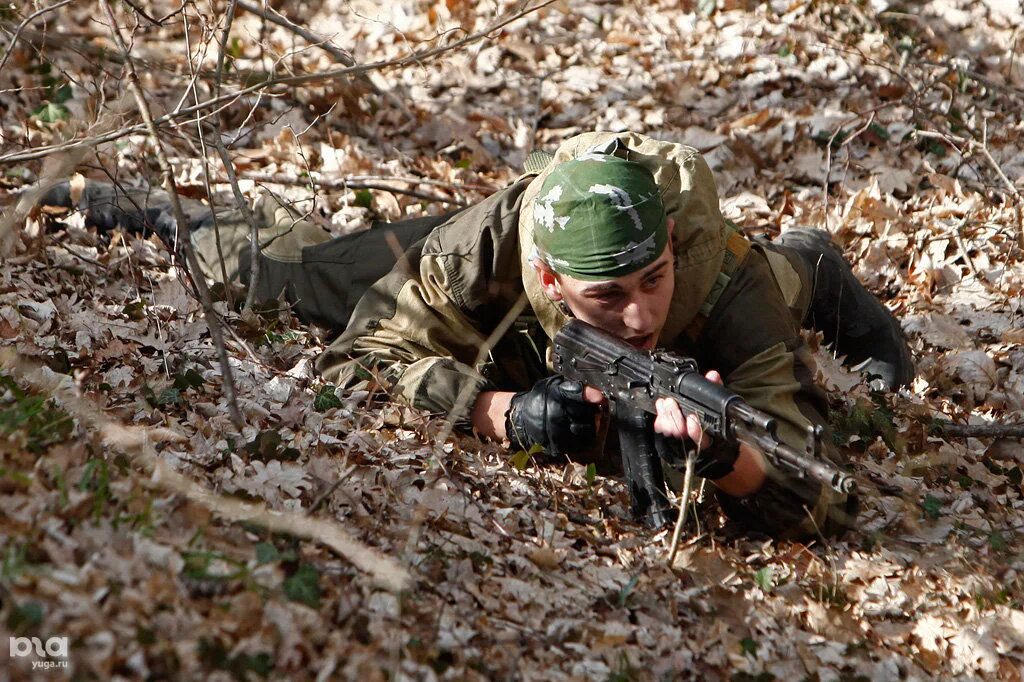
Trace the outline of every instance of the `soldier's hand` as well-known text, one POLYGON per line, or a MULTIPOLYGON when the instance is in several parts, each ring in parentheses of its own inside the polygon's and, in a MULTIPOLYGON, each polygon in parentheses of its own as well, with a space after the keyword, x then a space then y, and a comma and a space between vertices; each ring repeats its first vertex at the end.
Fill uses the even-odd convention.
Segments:
MULTIPOLYGON (((661 398, 656 401, 657 415, 654 424, 654 431, 665 436, 694 442, 702 449, 711 445, 712 441, 711 437, 705 433, 697 416, 693 414, 686 415, 682 411, 678 402, 670 398, 661 398)), ((704 376, 709 381, 720 385, 723 383, 720 375, 717 371, 711 370, 704 376)))
POLYGON ((528 449, 535 443, 540 444, 550 454, 582 453, 592 448, 597 442, 597 420, 605 400, 602 394, 594 388, 556 375, 540 381, 530 390, 515 395, 512 399, 506 420, 506 431, 514 449, 528 449))
MULTIPOLYGON (((712 438, 704 431, 697 416, 684 414, 675 400, 664 398, 656 402, 657 415, 653 428, 658 435, 656 446, 662 457, 671 461, 680 462, 683 457, 683 444, 689 440, 699 445, 695 464, 695 473, 699 476, 715 480, 722 478, 732 472, 739 454, 738 445, 724 442, 714 443, 712 438)), ((710 371, 704 377, 715 384, 723 384, 720 374, 716 371, 710 371)))

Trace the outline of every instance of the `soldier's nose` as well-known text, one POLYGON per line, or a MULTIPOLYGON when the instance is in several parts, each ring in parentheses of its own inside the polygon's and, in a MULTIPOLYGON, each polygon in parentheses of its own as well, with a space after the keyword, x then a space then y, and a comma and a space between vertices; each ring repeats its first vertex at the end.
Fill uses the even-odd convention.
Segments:
POLYGON ((628 329, 636 334, 649 333, 653 330, 650 329, 652 318, 650 311, 642 303, 635 301, 631 301, 625 307, 623 311, 623 323, 628 329))

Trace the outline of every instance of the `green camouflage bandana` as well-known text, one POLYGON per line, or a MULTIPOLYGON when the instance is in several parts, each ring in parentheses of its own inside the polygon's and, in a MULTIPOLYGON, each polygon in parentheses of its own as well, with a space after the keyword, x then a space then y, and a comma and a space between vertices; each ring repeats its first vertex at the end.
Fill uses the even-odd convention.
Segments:
POLYGON ((609 154, 589 153, 578 158, 564 162, 554 168, 543 184, 534 205, 534 238, 540 256, 554 271, 584 280, 613 279, 639 270, 659 258, 667 242, 666 216, 658 187, 651 172, 642 165, 609 154))

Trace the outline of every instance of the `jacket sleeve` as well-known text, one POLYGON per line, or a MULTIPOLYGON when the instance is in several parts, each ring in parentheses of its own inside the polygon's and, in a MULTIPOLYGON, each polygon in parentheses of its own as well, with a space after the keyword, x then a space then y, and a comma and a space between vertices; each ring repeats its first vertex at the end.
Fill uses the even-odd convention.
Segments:
POLYGON ((480 370, 486 363, 488 338, 521 294, 517 235, 518 203, 527 182, 520 182, 453 216, 405 253, 393 270, 371 287, 357 303, 348 327, 317 361, 317 368, 326 379, 347 387, 371 376, 397 399, 430 412, 450 413, 454 407, 471 408, 479 392, 491 386, 480 370))
MULTIPOLYGON (((697 342, 696 347, 715 350, 703 353, 702 366, 720 371, 727 386, 754 407, 776 417, 779 437, 793 448, 803 452, 808 425, 818 424, 826 428, 822 456, 839 463, 839 455, 832 445, 827 420, 827 401, 824 392, 815 384, 813 359, 799 333, 799 329, 763 255, 755 248, 732 280, 712 311, 697 342)), ((740 499, 719 495, 723 508, 729 516, 774 535, 814 535, 850 525, 855 501, 813 481, 803 480, 769 465, 767 483, 756 495, 740 499)))

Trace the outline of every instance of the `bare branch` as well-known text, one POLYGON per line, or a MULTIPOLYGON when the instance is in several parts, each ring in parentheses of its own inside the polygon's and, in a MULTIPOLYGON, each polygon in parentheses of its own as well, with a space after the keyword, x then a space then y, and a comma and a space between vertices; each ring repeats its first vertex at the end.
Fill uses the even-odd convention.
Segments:
POLYGON ((0 59, 0 71, 2 71, 14 48, 23 30, 35 19, 41 15, 57 9, 70 3, 73 0, 62 0, 54 4, 40 9, 25 18, 17 27, 6 50, 2 59, 0 59))
MULTIPOLYGON (((355 189, 373 189, 411 196, 427 201, 452 204, 459 206, 467 206, 466 202, 459 199, 407 189, 400 188, 380 182, 369 182, 361 179, 339 178, 324 178, 318 173, 310 173, 304 178, 295 175, 252 172, 246 172, 242 177, 263 183, 296 186, 308 186, 311 180, 321 189, 345 191, 355 189)), ((433 182, 411 178, 389 178, 385 176, 366 176, 377 177, 383 181, 392 181, 412 183, 434 184, 456 188, 457 186, 439 182, 433 182)), ((493 191, 490 187, 485 189, 493 191)))
MULTIPOLYGON (((201 152, 204 187, 210 204, 212 226, 214 231, 215 243, 224 291, 229 307, 234 308, 234 294, 227 273, 223 250, 220 226, 211 185, 211 178, 209 158, 201 117, 197 114, 195 123, 201 152)), ((199 95, 195 86, 196 80, 196 70, 192 61, 191 49, 189 41, 189 34, 188 19, 187 14, 182 16, 185 26, 184 38, 186 47, 188 66, 192 77, 190 88, 195 101, 199 102, 199 95)), ((224 325, 230 330, 229 326, 224 325)))
POLYGON ((945 421, 939 421, 933 424, 934 430, 944 435, 963 437, 1001 438, 1024 438, 1024 423, 998 424, 961 424, 945 421))
POLYGON ((177 9, 169 13, 158 19, 148 14, 145 10, 135 3, 130 0, 123 0, 123 2, 133 9, 136 13, 146 19, 151 23, 155 25, 162 26, 167 20, 184 11, 186 7, 186 3, 182 2, 181 6, 177 9))
MULTIPOLYGON (((145 471, 150 472, 152 483, 175 494, 180 494, 208 509, 224 520, 257 524, 273 532, 279 532, 320 543, 351 563, 382 587, 399 593, 410 586, 411 576, 399 563, 357 540, 337 522, 294 512, 269 510, 265 505, 246 502, 216 493, 168 466, 154 451, 155 442, 170 442, 183 440, 182 435, 168 429, 127 426, 111 421, 102 411, 79 395, 70 377, 53 372, 20 356, 12 349, 0 349, 0 367, 9 371, 37 391, 51 395, 60 402, 62 407, 85 427, 99 436, 103 443, 128 455, 145 471)), ((105 6, 108 0, 100 0, 105 6)))
MULTIPOLYGON (((260 249, 258 235, 258 224, 249 205, 240 188, 232 161, 224 144, 218 119, 214 116, 211 120, 214 145, 223 164, 230 184, 237 207, 250 228, 250 278, 242 313, 243 317, 251 316, 259 280, 260 268, 259 259, 260 249)), ((238 0, 231 0, 228 8, 219 46, 216 74, 213 93, 216 98, 220 93, 228 40, 233 21, 238 0)))
MULTIPOLYGON (((558 0, 544 0, 538 4, 506 17, 487 28, 451 44, 427 50, 411 52, 393 59, 349 67, 293 76, 271 77, 239 90, 218 96, 192 106, 175 110, 155 119, 154 124, 158 126, 173 120, 192 116, 197 112, 230 104, 239 98, 277 85, 307 85, 395 67, 402 67, 420 63, 485 39, 493 32, 528 15, 552 4, 558 0)), ((110 133, 68 142, 39 147, 28 151, 16 152, 0 156, 0 165, 41 158, 59 151, 66 151, 82 145, 94 145, 112 141, 147 130, 147 124, 135 124, 110 133)))
POLYGON ((985 142, 980 142, 974 139, 961 137, 950 133, 943 133, 935 131, 919 130, 914 132, 915 136, 941 140, 954 149, 962 156, 966 156, 973 150, 979 151, 1002 182, 1010 194, 1019 198, 1021 193, 1005 174, 989 151, 985 142))
POLYGON ((88 147, 75 148, 71 153, 52 159, 48 159, 40 178, 36 184, 22 193, 16 206, 6 211, 0 218, 0 258, 7 258, 14 248, 17 226, 23 223, 40 198, 53 186, 70 175, 86 155, 88 147))
POLYGON ((210 334, 218 353, 224 380, 224 391, 233 421, 239 430, 245 425, 236 399, 233 375, 228 358, 222 332, 214 310, 212 300, 192 245, 189 230, 189 224, 178 196, 172 168, 165 152, 128 48, 121 34, 108 0, 99 0, 110 21, 112 34, 119 48, 124 55, 128 78, 128 88, 132 93, 154 146, 156 155, 163 177, 163 182, 173 210, 177 228, 177 237, 182 247, 190 271, 196 274, 193 280, 200 297, 210 334))
POLYGON ((238 0, 237 5, 246 11, 256 15, 269 22, 285 28, 304 39, 309 43, 323 50, 329 54, 337 61, 347 67, 354 66, 355 61, 350 53, 332 44, 330 40, 319 36, 307 29, 296 24, 273 8, 268 5, 266 11, 257 5, 243 0, 238 0))

